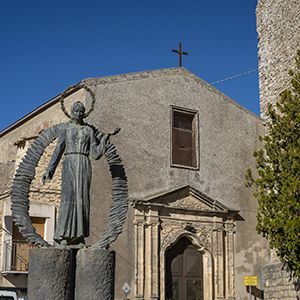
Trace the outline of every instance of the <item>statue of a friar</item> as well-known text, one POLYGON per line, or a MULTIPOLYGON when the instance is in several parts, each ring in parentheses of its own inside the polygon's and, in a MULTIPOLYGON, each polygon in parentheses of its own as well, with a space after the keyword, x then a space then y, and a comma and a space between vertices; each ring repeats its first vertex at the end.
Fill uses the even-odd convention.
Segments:
POLYGON ((57 243, 64 245, 84 244, 84 238, 89 236, 90 195, 90 188, 92 172, 90 157, 96 160, 100 159, 105 153, 110 135, 117 134, 120 130, 118 127, 112 134, 103 134, 84 122, 85 108, 82 102, 78 101, 73 104, 71 111, 71 120, 60 130, 57 145, 52 155, 50 162, 46 171, 42 178, 44 183, 53 177, 56 168, 63 155, 62 178, 62 194, 60 208, 54 238, 57 243))
POLYGON ((28 282, 29 298, 34 300, 45 299, 60 299, 65 300, 76 299, 88 299, 95 300, 99 299, 112 300, 114 293, 114 255, 109 249, 110 244, 115 241, 122 231, 128 208, 128 196, 127 179, 124 166, 115 146, 110 141, 110 136, 119 133, 120 127, 112 133, 104 134, 92 125, 87 124, 84 120, 93 111, 96 95, 85 83, 68 88, 61 96, 61 109, 70 120, 43 130, 30 146, 18 167, 14 178, 11 197, 12 201, 11 207, 14 222, 28 242, 42 249, 32 249, 31 254, 28 282), (52 178, 59 163, 62 159, 62 192, 60 208, 56 225, 54 239, 59 245, 53 247, 38 234, 33 226, 29 213, 30 202, 29 195, 31 183, 36 174, 36 168, 46 148, 55 140, 57 143, 47 168, 42 178, 43 183, 52 178), (112 191, 112 201, 111 208, 108 214, 108 221, 100 238, 90 247, 83 247, 85 237, 89 236, 90 218, 90 190, 92 171, 90 158, 99 159, 104 155, 111 175, 112 191), (70 113, 65 109, 64 99, 71 90, 73 92, 83 88, 89 92, 92 98, 90 110, 86 112, 82 102, 78 101, 72 105, 70 113), (41 270, 48 270, 41 277, 41 270), (72 248, 83 248, 73 252, 72 248), (76 259, 76 270, 72 265, 76 259), (76 279, 76 283, 72 284, 74 278, 76 279), (90 274, 97 274, 97 276, 90 276, 90 274), (90 278, 87 283, 85 278, 90 278), (59 286, 56 282, 62 282, 59 286))

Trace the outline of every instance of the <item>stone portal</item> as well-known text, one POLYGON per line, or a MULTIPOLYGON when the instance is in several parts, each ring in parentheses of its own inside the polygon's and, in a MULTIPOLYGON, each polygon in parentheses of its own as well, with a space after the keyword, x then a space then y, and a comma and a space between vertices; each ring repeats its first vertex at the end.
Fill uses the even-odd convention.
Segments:
POLYGON ((231 300, 235 299, 234 279, 234 244, 235 222, 238 212, 228 208, 221 203, 212 199, 198 190, 190 186, 185 186, 146 199, 134 200, 135 214, 135 266, 136 272, 134 293, 136 299, 157 299, 161 300, 174 299, 184 300, 189 299, 205 300, 222 299, 231 300))

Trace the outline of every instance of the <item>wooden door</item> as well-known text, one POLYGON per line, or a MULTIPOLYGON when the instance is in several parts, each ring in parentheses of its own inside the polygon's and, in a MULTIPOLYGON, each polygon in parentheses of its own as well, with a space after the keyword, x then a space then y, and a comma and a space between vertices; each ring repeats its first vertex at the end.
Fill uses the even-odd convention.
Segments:
POLYGON ((203 262, 202 255, 191 243, 187 238, 181 238, 166 254, 166 300, 204 300, 203 293, 203 262))

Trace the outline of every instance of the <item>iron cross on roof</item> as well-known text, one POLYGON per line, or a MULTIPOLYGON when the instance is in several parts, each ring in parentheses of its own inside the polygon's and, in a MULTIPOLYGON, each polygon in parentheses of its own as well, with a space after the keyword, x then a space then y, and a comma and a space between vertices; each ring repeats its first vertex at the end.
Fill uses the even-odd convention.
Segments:
POLYGON ((179 58, 179 66, 182 67, 182 55, 188 55, 188 52, 186 52, 182 51, 182 45, 183 44, 179 43, 179 48, 177 49, 172 49, 172 52, 174 52, 178 54, 179 58))

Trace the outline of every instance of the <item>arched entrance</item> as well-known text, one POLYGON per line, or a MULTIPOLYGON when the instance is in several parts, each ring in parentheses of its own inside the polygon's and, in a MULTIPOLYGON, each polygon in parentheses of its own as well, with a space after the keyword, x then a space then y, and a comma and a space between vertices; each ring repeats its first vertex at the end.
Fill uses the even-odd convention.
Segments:
POLYGON ((181 237, 173 246, 166 251, 165 256, 165 300, 204 300, 203 273, 203 255, 192 243, 187 237, 181 237))
POLYGON ((135 280, 134 291, 135 299, 156 299, 165 300, 169 299, 194 300, 235 299, 234 264, 234 240, 235 226, 234 219, 237 213, 229 209, 219 202, 210 198, 194 188, 187 186, 144 200, 136 200, 135 205, 135 280))

